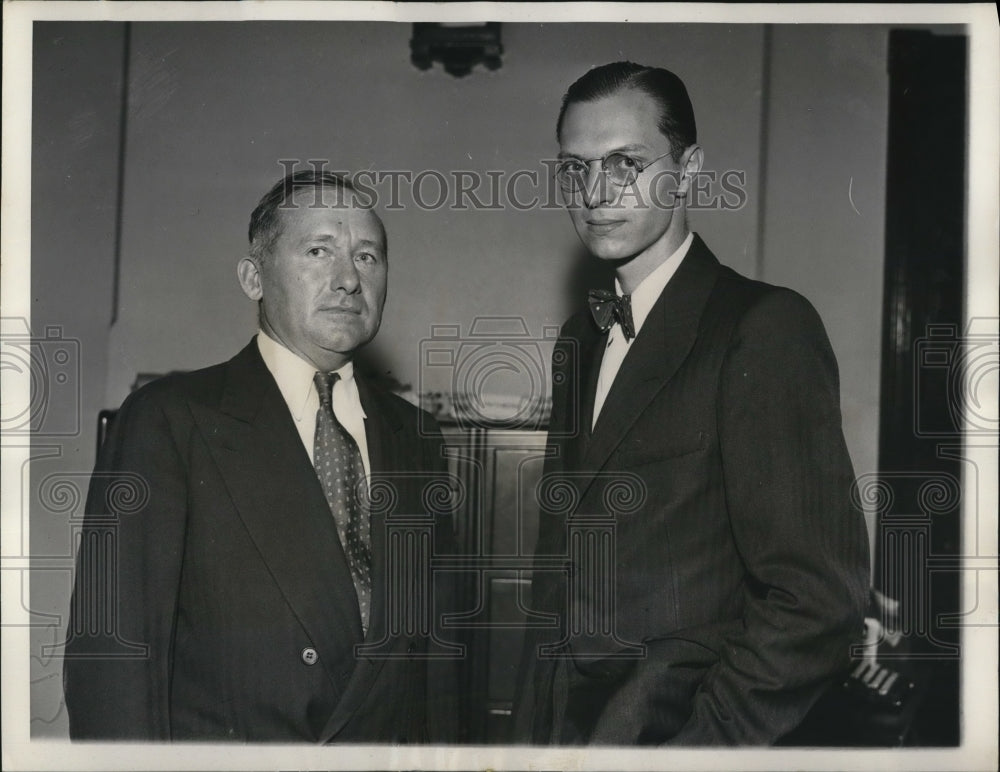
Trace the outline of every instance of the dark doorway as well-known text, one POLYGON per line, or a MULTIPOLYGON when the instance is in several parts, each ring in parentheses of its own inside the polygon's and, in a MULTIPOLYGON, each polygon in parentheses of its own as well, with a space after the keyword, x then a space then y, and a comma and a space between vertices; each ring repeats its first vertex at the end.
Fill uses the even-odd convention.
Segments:
POLYGON ((896 30, 889 37, 889 116, 886 243, 879 464, 881 489, 876 532, 875 586, 899 604, 885 620, 904 634, 901 646, 881 646, 879 659, 899 657, 927 687, 909 737, 912 745, 951 746, 960 743, 959 707, 961 535, 960 520, 963 477, 960 372, 964 346, 963 301, 966 259, 964 242, 967 138, 967 39, 963 34, 941 35, 915 30, 896 30))

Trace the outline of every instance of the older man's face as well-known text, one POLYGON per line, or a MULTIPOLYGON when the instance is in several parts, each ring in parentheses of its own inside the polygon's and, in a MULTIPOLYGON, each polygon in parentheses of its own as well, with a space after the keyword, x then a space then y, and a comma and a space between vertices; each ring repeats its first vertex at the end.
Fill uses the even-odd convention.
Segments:
POLYGON ((385 234, 380 221, 373 212, 359 205, 353 196, 329 190, 323 190, 323 200, 318 200, 311 189, 297 192, 293 200, 294 207, 280 209, 282 221, 280 233, 270 253, 258 267, 262 307, 261 320, 265 331, 321 370, 329 371, 338 368, 352 357, 355 351, 374 337, 380 325, 387 287, 387 254, 385 234))

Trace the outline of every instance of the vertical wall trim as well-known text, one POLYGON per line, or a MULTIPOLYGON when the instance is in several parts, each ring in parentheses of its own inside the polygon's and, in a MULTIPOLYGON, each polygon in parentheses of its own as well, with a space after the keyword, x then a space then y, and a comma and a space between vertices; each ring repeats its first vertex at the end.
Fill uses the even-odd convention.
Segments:
POLYGON ((769 125, 773 25, 767 24, 763 29, 760 107, 759 185, 757 186, 758 194, 758 216, 757 241, 754 268, 754 278, 761 281, 764 277, 764 258, 768 167, 769 125))
POLYGON ((131 22, 125 22, 124 27, 122 74, 119 121, 118 159, 113 272, 112 283, 112 304, 110 324, 114 325, 118 319, 123 221, 124 188, 126 164, 126 144, 129 101, 131 30, 131 22))

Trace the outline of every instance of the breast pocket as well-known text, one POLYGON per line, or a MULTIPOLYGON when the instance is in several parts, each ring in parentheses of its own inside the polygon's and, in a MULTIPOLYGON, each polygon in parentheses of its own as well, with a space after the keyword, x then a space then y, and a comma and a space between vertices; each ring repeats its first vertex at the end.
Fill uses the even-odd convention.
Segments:
POLYGON ((648 434, 631 440, 620 449, 619 458, 621 465, 627 469, 684 457, 705 451, 708 447, 708 432, 701 430, 689 430, 674 432, 668 431, 659 436, 648 434))

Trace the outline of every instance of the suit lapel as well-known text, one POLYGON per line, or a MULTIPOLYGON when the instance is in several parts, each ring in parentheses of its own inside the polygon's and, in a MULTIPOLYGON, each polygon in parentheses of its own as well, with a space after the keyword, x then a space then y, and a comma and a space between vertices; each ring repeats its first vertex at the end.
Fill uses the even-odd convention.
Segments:
MULTIPOLYGON (((579 468, 587 473, 594 474, 601 469, 655 397, 676 373, 694 344, 701 315, 716 279, 719 263, 696 234, 687 256, 656 302, 625 358, 609 392, 579 468)), ((582 482, 584 494, 593 480, 592 476, 582 482)))
POLYGON ((227 365, 226 381, 218 412, 198 418, 238 513, 288 603, 307 632, 334 684, 343 691, 350 673, 350 660, 344 657, 361 638, 357 600, 348 566, 322 488, 279 390, 261 358, 255 340, 227 365))
POLYGON ((578 414, 574 417, 578 424, 567 462, 570 468, 577 468, 581 462, 592 441, 592 418, 597 386, 601 364, 608 339, 606 334, 599 333, 593 324, 588 324, 586 331, 578 340, 580 377, 581 390, 574 408, 578 414))
MULTIPOLYGON (((399 444, 397 436, 403 427, 395 413, 382 403, 383 397, 361 377, 356 376, 361 403, 366 415, 365 428, 370 468, 370 477, 374 480, 389 472, 405 469, 404 463, 412 464, 412 460, 402 461, 398 458, 399 444)), ((386 615, 383 610, 387 577, 385 511, 383 507, 373 505, 371 513, 371 523, 373 574, 371 621, 366 640, 378 642, 385 633, 386 615)))

